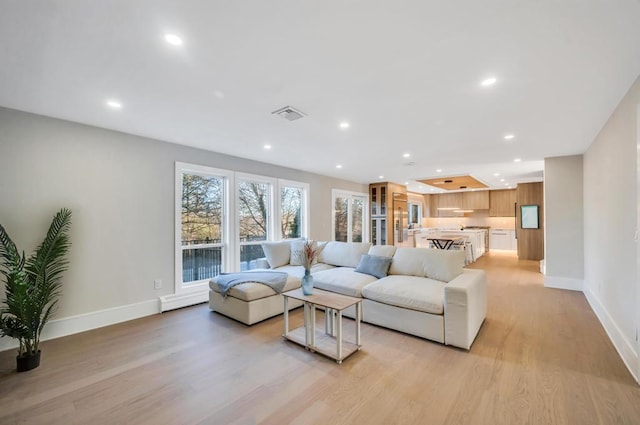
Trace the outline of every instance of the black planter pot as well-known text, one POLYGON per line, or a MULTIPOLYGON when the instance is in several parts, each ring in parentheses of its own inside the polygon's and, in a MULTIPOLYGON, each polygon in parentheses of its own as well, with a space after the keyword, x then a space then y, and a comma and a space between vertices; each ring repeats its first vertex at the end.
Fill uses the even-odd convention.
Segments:
POLYGON ((22 356, 16 356, 17 366, 17 372, 23 372, 31 370, 38 367, 40 363, 41 352, 39 349, 36 353, 26 354, 22 356))

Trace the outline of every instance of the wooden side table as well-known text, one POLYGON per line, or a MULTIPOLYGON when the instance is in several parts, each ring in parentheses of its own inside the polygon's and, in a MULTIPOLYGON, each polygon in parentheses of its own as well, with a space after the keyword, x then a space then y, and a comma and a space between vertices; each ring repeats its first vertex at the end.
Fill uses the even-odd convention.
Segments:
POLYGON ((303 295, 301 288, 282 293, 284 300, 284 338, 300 345, 313 352, 317 352, 335 360, 340 364, 348 356, 361 349, 361 335, 362 299, 343 295, 321 290, 315 289, 312 295, 303 295), (355 319, 356 335, 356 342, 343 341, 342 334, 342 311, 354 305, 356 306, 356 315, 355 319), (303 302, 304 314, 304 326, 289 331, 288 301, 290 297, 303 302), (324 332, 316 330, 315 313, 317 307, 325 307, 325 327, 324 332))

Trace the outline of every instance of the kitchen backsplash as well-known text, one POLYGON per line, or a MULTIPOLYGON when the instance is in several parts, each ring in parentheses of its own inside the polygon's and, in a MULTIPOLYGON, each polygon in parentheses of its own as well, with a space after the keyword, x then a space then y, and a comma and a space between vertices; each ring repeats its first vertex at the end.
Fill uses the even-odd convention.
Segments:
POLYGON ((488 211, 485 215, 476 210, 473 217, 423 217, 422 222, 422 227, 459 227, 460 225, 469 226, 490 226, 491 228, 514 229, 515 227, 515 217, 488 217, 488 211))

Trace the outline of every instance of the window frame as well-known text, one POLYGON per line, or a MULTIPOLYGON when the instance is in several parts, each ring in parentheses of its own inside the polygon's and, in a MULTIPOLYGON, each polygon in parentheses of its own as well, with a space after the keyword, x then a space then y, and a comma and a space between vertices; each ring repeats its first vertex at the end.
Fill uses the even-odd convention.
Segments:
POLYGON ((363 233, 362 242, 370 242, 369 216, 370 214, 370 202, 368 193, 364 193, 339 189, 332 189, 331 208, 331 237, 334 242, 335 240, 335 228, 336 224, 335 215, 335 205, 336 199, 340 197, 348 199, 347 206, 347 241, 352 243, 353 237, 352 232, 353 222, 352 224, 353 212, 352 207, 354 198, 362 198, 364 201, 362 218, 363 222, 362 225, 363 233))
POLYGON ((310 222, 310 185, 307 183, 235 171, 176 161, 175 163, 174 192, 174 294, 181 295, 209 292, 209 279, 190 282, 185 285, 183 281, 183 250, 213 247, 222 247, 221 268, 223 272, 240 271, 240 246, 248 244, 259 244, 264 241, 257 241, 249 243, 240 243, 240 217, 238 204, 240 183, 245 181, 270 184, 270 190, 267 225, 267 241, 276 241, 283 240, 281 233, 282 209, 282 201, 281 188, 286 187, 294 187, 302 190, 303 196, 301 203, 301 237, 307 238, 309 234, 310 222), (217 177, 223 179, 222 231, 220 243, 182 246, 182 203, 183 177, 184 173, 209 177, 217 177))
POLYGON ((301 237, 305 239, 309 237, 309 225, 310 219, 309 215, 310 209, 310 185, 306 183, 283 179, 277 179, 277 188, 278 202, 276 203, 278 236, 277 240, 292 240, 290 239, 286 239, 282 237, 281 226, 283 216, 282 205, 282 187, 289 187, 302 189, 303 193, 303 198, 301 203, 302 215, 301 237))
POLYGON ((174 219, 175 237, 174 242, 175 259, 174 294, 187 294, 208 291, 208 279, 190 282, 186 286, 183 281, 183 259, 182 254, 184 249, 196 249, 208 247, 222 247, 222 259, 221 264, 222 270, 230 270, 232 265, 231 260, 231 237, 235 232, 232 221, 229 217, 229 212, 235 207, 229 195, 234 183, 234 173, 227 170, 180 162, 175 162, 175 192, 174 219), (186 247, 182 246, 182 202, 183 174, 189 174, 210 177, 223 178, 222 230, 220 243, 191 245, 186 247))
POLYGON ((243 245, 258 245, 264 242, 277 240, 274 237, 275 204, 274 199, 275 188, 277 184, 277 179, 258 175, 236 172, 235 174, 234 197, 236 204, 236 208, 234 212, 236 231, 234 235, 234 241, 237 245, 234 250, 234 270, 241 271, 241 250, 243 245), (267 213, 268 214, 267 221, 266 237, 264 241, 242 242, 240 239, 240 214, 238 201, 240 194, 240 183, 245 182, 265 183, 270 185, 267 213))

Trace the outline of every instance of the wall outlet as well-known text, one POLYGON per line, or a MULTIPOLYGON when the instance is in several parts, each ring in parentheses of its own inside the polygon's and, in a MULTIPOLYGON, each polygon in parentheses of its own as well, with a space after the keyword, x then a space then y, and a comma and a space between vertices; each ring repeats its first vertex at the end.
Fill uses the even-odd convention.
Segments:
POLYGON ((162 280, 160 279, 155 279, 154 282, 154 289, 156 289, 157 290, 162 288, 162 280))

